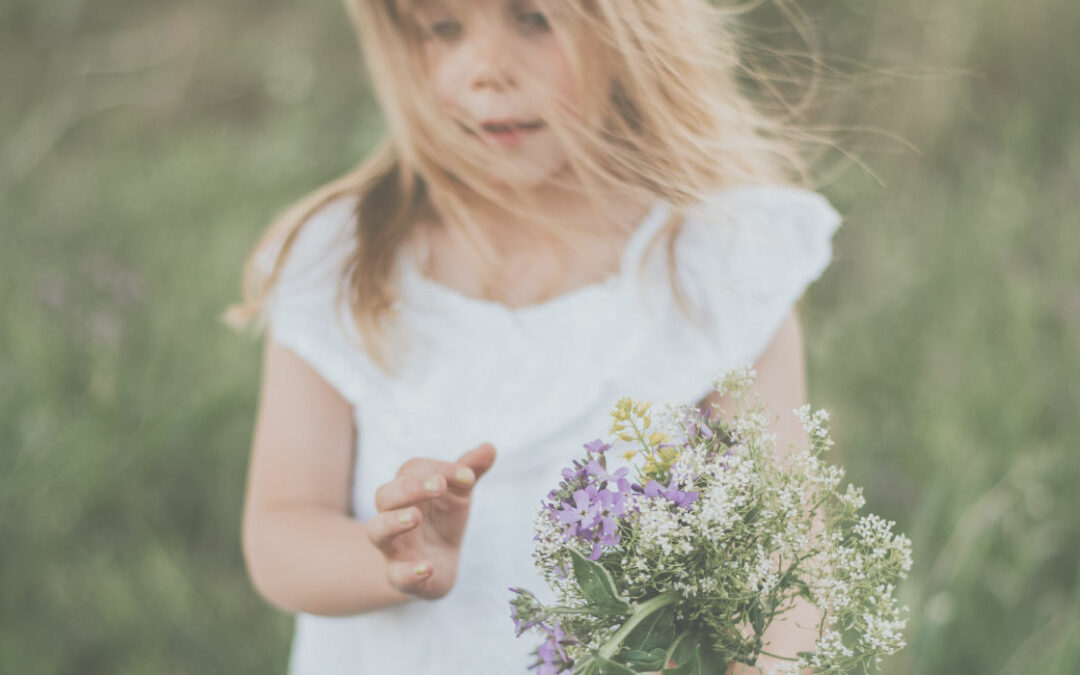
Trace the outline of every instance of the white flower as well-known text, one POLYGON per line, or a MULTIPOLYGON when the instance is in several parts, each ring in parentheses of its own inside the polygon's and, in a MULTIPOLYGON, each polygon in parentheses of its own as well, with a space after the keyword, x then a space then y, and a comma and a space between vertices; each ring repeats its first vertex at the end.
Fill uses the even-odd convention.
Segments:
POLYGON ((737 396, 747 391, 756 379, 756 371, 751 365, 743 365, 719 373, 715 376, 712 383, 715 390, 723 396, 737 396))
POLYGON ((854 486, 853 484, 848 484, 846 491, 840 497, 841 502, 855 510, 862 508, 865 504, 865 500, 862 495, 862 488, 854 486))

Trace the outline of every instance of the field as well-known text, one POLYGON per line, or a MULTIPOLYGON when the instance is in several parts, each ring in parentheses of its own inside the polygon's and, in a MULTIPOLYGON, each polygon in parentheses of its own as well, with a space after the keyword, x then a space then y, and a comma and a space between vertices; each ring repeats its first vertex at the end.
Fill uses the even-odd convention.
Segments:
MULTIPOLYGON (((154 673, 284 673, 292 621, 260 599, 248 583, 239 544, 241 502, 259 378, 259 342, 227 331, 217 316, 239 293, 239 267, 258 232, 286 203, 355 166, 383 131, 341 3, 231 2, 11 0, 0 6, 0 522, 0 672, 127 675, 154 673)), ((907 648, 887 663, 886 673, 1080 673, 1080 96, 1080 2, 834 0, 803 5, 830 76, 809 122, 844 129, 840 141, 859 161, 830 150, 822 160, 823 191, 844 215, 832 266, 802 302, 811 402, 831 409, 838 455, 855 483, 865 486, 869 509, 895 521, 913 540, 916 566, 901 592, 911 609, 907 648)), ((746 19, 766 28, 781 21, 767 6, 746 19)), ((800 49, 790 28, 768 38, 800 49)))

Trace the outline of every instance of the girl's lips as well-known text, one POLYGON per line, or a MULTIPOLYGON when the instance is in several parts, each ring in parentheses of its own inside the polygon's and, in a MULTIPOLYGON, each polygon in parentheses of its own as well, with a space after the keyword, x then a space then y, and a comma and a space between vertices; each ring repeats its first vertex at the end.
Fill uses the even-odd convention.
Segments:
POLYGON ((487 123, 480 125, 478 131, 466 129, 468 133, 503 147, 516 147, 525 141, 528 137, 544 128, 544 122, 537 121, 526 123, 487 123))

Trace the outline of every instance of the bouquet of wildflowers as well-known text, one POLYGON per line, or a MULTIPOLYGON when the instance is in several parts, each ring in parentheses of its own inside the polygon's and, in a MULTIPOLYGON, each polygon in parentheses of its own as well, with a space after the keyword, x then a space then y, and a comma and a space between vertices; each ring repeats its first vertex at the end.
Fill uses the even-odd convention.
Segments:
POLYGON ((766 653, 784 664, 773 673, 828 673, 869 672, 904 645, 901 633, 907 622, 893 594, 911 566, 910 541, 877 515, 857 513, 864 504, 860 489, 849 484, 841 491, 842 469, 822 462, 821 454, 833 445, 827 430, 828 412, 804 406, 794 411, 810 439, 807 449, 794 448, 782 462, 774 452, 778 440, 759 401, 747 402, 755 371, 745 366, 722 374, 713 382, 716 390, 734 400, 736 413, 712 418, 688 406, 668 407, 654 427, 649 405, 624 398, 616 404, 611 435, 630 446, 622 455, 630 466, 608 469, 610 444, 597 440, 585 445, 586 456, 563 471, 563 481, 546 496, 537 515, 534 560, 558 598, 558 606, 545 606, 530 591, 512 587, 511 613, 518 637, 530 629, 546 638, 536 651, 539 675, 661 672, 667 675, 724 674, 732 661, 752 665, 766 653), (813 603, 820 617, 814 650, 785 655, 764 652, 763 632, 798 601, 813 603))

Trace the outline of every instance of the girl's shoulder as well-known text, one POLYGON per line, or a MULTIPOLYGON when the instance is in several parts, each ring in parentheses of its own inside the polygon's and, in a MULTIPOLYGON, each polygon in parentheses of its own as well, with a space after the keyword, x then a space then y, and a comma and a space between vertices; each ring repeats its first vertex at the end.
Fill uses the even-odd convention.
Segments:
MULTIPOLYGON (((292 244, 285 255, 279 280, 283 292, 298 288, 323 284, 341 272, 341 266, 355 245, 355 215, 357 200, 355 196, 344 195, 326 202, 303 220, 292 244)), ((261 253, 259 264, 262 270, 268 272, 284 246, 288 231, 281 231, 261 253)))
POLYGON ((762 241, 805 243, 811 240, 831 237, 843 219, 825 195, 811 189, 784 185, 748 185, 728 188, 709 193, 702 201, 687 211, 688 220, 695 224, 690 228, 708 234, 713 227, 724 236, 737 236, 762 241))
POLYGON ((778 286, 805 285, 821 274, 832 259, 832 239, 843 218, 824 195, 810 189, 778 185, 755 185, 733 187, 712 193, 688 211, 677 248, 689 272, 711 276, 718 274, 734 282, 742 282, 758 292, 778 286))
MULTIPOLYGON (((355 375, 362 362, 357 360, 357 352, 347 330, 349 325, 340 293, 346 271, 346 263, 355 248, 355 196, 342 196, 325 203, 304 220, 284 258, 279 276, 266 297, 263 312, 272 340, 296 353, 325 378, 347 400, 355 402, 360 394, 359 381, 355 375)), ((282 231, 263 250, 258 263, 264 274, 269 272, 283 247, 287 233, 282 231)))
POLYGON ((710 195, 688 212, 676 244, 676 274, 680 287, 703 313, 707 328, 714 339, 733 350, 732 362, 753 363, 767 346, 773 334, 808 287, 823 274, 833 260, 833 236, 842 222, 841 216, 825 196, 809 189, 775 185, 730 188, 710 195))

